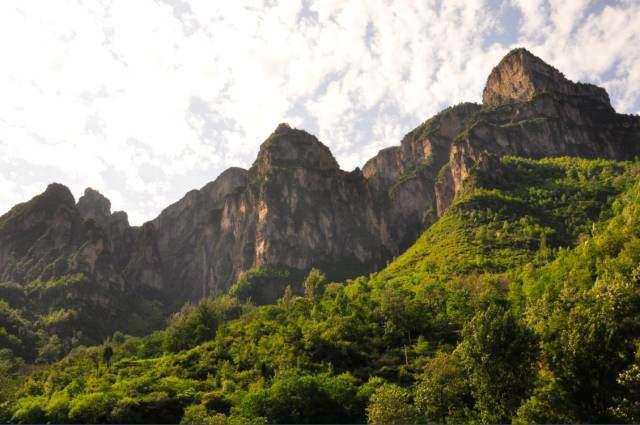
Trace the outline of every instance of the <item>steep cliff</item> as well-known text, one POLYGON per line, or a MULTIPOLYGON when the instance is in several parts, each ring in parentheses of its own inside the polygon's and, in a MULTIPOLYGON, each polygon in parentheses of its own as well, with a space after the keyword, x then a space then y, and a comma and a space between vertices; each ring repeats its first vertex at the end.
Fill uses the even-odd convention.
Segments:
POLYGON ((82 220, 75 206, 75 201, 69 189, 62 185, 54 183, 48 186, 44 192, 27 202, 17 205, 0 218, 0 275, 3 281, 28 281, 43 276, 59 274, 65 266, 66 261, 73 253, 82 232, 82 220))
POLYGON ((310 134, 281 124, 262 145, 256 161, 248 171, 235 168, 226 171, 217 179, 200 190, 188 193, 183 199, 164 210, 159 217, 143 226, 137 246, 126 270, 127 281, 134 285, 159 289, 177 301, 192 300, 218 293, 227 288, 246 270, 257 267, 276 266, 304 270, 318 265, 336 272, 335 276, 354 275, 380 266, 391 254, 395 242, 391 239, 378 198, 378 193, 370 187, 360 171, 346 172, 341 170, 328 148, 310 134))
POLYGON ((464 103, 444 110, 409 133, 402 140, 400 146, 385 149, 365 164, 363 172, 368 184, 376 190, 384 200, 386 221, 390 223, 389 233, 395 244, 393 252, 395 256, 412 244, 419 233, 437 218, 436 193, 435 183, 442 168, 446 166, 455 137, 466 128, 470 120, 480 109, 479 105, 471 103, 464 103))
POLYGON ((532 158, 568 156, 622 160, 635 158, 640 152, 640 118, 615 113, 604 88, 568 81, 560 72, 522 48, 507 54, 490 74, 483 94, 483 104, 464 103, 444 110, 406 135, 398 146, 382 150, 362 167, 351 172, 342 171, 329 149, 314 136, 283 123, 265 140, 251 169, 231 168, 200 189, 191 191, 151 221, 138 228, 129 226, 125 212, 111 213, 110 202, 96 191, 89 188, 76 204, 67 188, 53 184, 41 195, 0 217, 0 277, 21 282, 81 272, 96 286, 158 298, 171 310, 186 302, 222 292, 249 269, 278 267, 301 272, 319 266, 332 277, 343 278, 377 270, 412 244, 425 228, 441 216, 463 188, 465 180, 476 167, 491 171, 494 159, 506 155, 532 158))
POLYGON ((461 188, 471 169, 477 166, 487 154, 502 156, 506 155, 533 158, 567 156, 629 160, 640 155, 640 117, 615 113, 609 102, 609 97, 604 89, 587 84, 575 83, 568 80, 558 71, 524 49, 516 49, 508 54, 490 74, 483 95, 483 107, 469 122, 466 129, 457 136, 449 154, 449 164, 438 184, 438 214, 441 215, 461 188))

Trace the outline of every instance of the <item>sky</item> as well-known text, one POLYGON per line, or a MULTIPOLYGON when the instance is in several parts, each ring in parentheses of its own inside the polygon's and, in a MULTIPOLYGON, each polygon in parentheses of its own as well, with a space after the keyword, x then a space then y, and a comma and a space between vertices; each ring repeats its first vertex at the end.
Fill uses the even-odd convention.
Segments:
POLYGON ((622 113, 640 113, 640 1, 538 0, 289 0, 285 1, 139 0, 1 0, 0 5, 0 214, 42 192, 51 181, 66 184, 78 199, 87 186, 98 190, 111 200, 113 210, 127 210, 131 224, 142 224, 192 189, 201 187, 231 166, 250 167, 261 144, 281 121, 309 131, 330 147, 343 170, 361 166, 380 149, 398 144, 404 134, 447 106, 466 101, 479 102, 488 73, 511 48, 525 47, 562 71, 570 79, 599 84, 608 90, 615 108, 622 113))

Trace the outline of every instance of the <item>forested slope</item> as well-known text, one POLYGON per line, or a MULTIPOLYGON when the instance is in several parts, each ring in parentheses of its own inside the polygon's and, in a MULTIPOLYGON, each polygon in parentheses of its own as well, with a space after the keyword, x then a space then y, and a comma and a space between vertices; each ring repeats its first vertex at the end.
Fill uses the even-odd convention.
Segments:
POLYGON ((451 208, 406 252, 376 275, 328 284, 320 271, 312 271, 305 281, 305 296, 296 296, 289 289, 275 305, 256 306, 226 294, 183 309, 164 330, 142 338, 115 335, 101 347, 77 348, 60 362, 27 369, 7 355, 3 360, 3 400, 0 421, 23 422, 341 423, 484 422, 607 422, 640 420, 639 368, 636 343, 639 329, 640 191, 637 163, 567 158, 532 160, 510 157, 488 159, 473 171, 451 208))

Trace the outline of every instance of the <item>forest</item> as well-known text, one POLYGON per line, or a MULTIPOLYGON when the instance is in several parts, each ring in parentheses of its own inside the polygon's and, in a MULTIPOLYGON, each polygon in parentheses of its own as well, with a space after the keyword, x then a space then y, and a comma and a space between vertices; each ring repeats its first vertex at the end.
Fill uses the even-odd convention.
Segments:
MULTIPOLYGON (((57 339, 41 333, 42 326, 76 318, 72 307, 41 315, 20 306, 19 298, 57 291, 63 286, 82 285, 82 275, 17 287, 5 282, 0 287, 0 423, 171 423, 194 424, 342 423, 400 424, 423 423, 604 423, 640 421, 640 227, 640 163, 564 158, 533 160, 506 156, 495 160, 500 173, 475 172, 444 216, 428 228, 411 248, 377 273, 332 283, 321 270, 311 269, 298 286, 293 280, 275 303, 260 302, 259 290, 245 281, 241 288, 185 306, 170 318, 163 329, 137 337, 118 332, 94 346, 73 342, 73 335, 57 339)), ((151 306, 137 318, 157 321, 151 306)), ((252 273, 262 277, 273 271, 259 270, 252 273)))

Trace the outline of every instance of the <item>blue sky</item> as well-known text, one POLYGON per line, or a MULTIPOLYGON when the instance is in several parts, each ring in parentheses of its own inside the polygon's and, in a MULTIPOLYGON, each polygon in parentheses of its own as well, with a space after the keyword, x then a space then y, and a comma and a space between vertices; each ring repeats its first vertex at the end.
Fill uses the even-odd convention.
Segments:
POLYGON ((250 167, 261 143, 281 121, 308 130, 330 147, 344 170, 360 166, 380 149, 398 143, 403 135, 439 110, 462 101, 480 101, 482 89, 492 67, 513 47, 524 46, 572 78, 606 87, 617 111, 640 114, 640 1, 457 0, 437 1, 352 0, 228 1, 192 0, 71 0, 67 1, 5 0, 0 3, 0 212, 39 193, 52 181, 65 183, 78 197, 88 185, 110 197, 114 209, 125 209, 134 225, 150 219, 189 190, 203 186, 229 166, 250 167))

